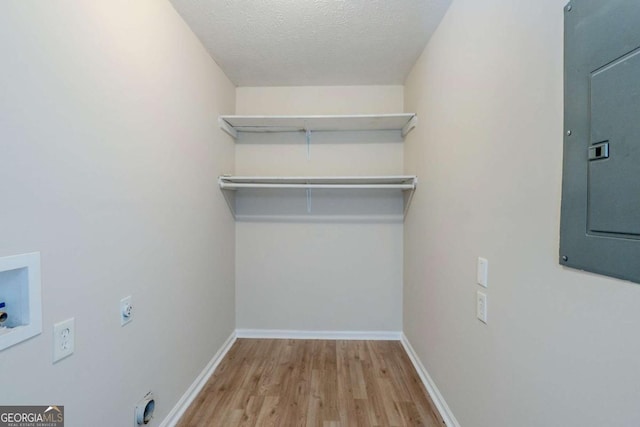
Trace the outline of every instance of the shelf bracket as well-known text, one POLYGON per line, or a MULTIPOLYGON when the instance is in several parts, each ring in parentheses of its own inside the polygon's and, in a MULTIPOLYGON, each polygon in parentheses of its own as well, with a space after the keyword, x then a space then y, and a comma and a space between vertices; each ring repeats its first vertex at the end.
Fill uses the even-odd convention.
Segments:
POLYGON ((413 116, 403 127, 401 131, 402 136, 403 138, 417 126, 417 116, 413 116))
POLYGON ((218 118, 219 126, 220 128, 229 135, 235 139, 239 138, 238 137, 238 132, 221 117, 218 118))
POLYGON ((227 204, 234 219, 236 218, 235 202, 236 200, 236 191, 231 189, 225 189, 224 181, 222 175, 218 179, 218 184, 221 190, 225 200, 227 204))
POLYGON ((305 133, 306 135, 307 154, 307 160, 310 160, 311 155, 310 154, 311 133, 311 131, 310 129, 306 129, 305 133))
POLYGON ((403 192, 403 217, 405 220, 410 206, 417 186, 417 181, 418 183, 417 177, 414 177, 413 182, 413 188, 409 190, 403 192))

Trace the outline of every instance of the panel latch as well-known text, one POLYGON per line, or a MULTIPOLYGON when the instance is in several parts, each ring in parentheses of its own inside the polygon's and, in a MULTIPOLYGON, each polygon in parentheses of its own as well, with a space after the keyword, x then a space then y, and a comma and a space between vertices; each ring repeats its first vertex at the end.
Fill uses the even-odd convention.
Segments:
POLYGON ((590 161, 594 160, 605 159, 609 157, 609 142, 604 142, 602 143, 596 144, 588 148, 588 157, 590 161))

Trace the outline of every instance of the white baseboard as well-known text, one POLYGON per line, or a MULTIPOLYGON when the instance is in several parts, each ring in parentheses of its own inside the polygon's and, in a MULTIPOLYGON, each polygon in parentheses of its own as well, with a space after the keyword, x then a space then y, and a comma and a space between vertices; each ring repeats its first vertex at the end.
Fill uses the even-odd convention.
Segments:
POLYGON ((335 340, 387 340, 400 341, 402 332, 398 331, 313 331, 291 330, 246 329, 237 329, 236 334, 237 338, 253 338, 276 339, 312 339, 335 340))
POLYGON ((460 427, 460 425, 453 414, 428 372, 418 357, 405 334, 401 333, 401 342, 405 350, 416 370, 432 400, 444 421, 447 427, 460 427))
POLYGON ((234 330, 222 346, 213 357, 180 399, 164 420, 160 423, 160 427, 172 427, 176 425, 184 413, 195 399, 229 350, 236 340, 236 334, 234 330))

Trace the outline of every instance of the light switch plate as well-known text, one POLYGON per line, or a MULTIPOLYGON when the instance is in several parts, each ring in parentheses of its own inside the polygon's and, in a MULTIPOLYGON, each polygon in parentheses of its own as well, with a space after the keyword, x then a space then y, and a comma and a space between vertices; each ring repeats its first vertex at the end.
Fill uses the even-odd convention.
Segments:
POLYGON ((477 283, 485 288, 488 287, 488 260, 482 257, 478 257, 477 262, 477 283))

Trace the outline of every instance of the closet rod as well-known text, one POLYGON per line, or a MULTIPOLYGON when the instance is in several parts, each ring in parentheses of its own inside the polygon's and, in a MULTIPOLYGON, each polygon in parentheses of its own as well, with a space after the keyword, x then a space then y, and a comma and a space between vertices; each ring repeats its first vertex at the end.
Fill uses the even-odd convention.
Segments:
POLYGON ((262 183, 231 183, 220 181, 220 189, 260 188, 283 189, 366 189, 392 189, 411 190, 415 189, 415 184, 411 183, 407 184, 284 184, 262 183))

